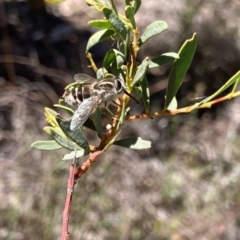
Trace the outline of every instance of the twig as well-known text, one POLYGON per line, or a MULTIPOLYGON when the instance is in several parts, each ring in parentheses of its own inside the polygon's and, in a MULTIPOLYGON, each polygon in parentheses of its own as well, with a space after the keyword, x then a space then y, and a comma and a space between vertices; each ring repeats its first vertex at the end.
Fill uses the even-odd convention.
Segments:
POLYGON ((69 220, 71 205, 74 188, 75 183, 75 179, 74 175, 75 171, 77 158, 76 157, 76 152, 72 163, 70 164, 69 169, 69 176, 67 190, 67 194, 65 203, 65 207, 63 213, 62 233, 62 240, 67 240, 70 238, 70 234, 68 231, 69 220))
POLYGON ((93 153, 90 153, 90 155, 87 161, 84 162, 81 167, 78 168, 76 173, 75 174, 75 180, 76 180, 82 176, 82 173, 83 175, 96 160, 96 158, 102 154, 102 151, 97 151, 93 153))
POLYGON ((146 113, 138 115, 132 116, 128 116, 127 115, 126 120, 133 120, 150 118, 152 119, 155 117, 170 115, 175 116, 173 115, 184 113, 188 113, 192 111, 197 109, 210 108, 212 107, 212 105, 228 100, 229 100, 235 97, 240 96, 240 91, 236 92, 225 95, 225 96, 199 105, 199 103, 196 103, 193 105, 182 108, 181 108, 174 110, 163 110, 158 112, 152 113, 146 113))
POLYGON ((76 154, 75 155, 73 161, 70 165, 69 170, 69 176, 67 190, 67 194, 65 203, 65 207, 63 211, 62 233, 62 240, 67 240, 70 238, 70 234, 68 231, 69 220, 71 205, 74 188, 74 186, 76 182, 77 179, 81 177, 83 173, 85 173, 96 159, 96 158, 102 154, 102 151, 97 151, 95 152, 90 154, 89 158, 88 159, 81 167, 77 169, 76 173, 75 174, 76 166, 76 159, 77 161, 76 154))

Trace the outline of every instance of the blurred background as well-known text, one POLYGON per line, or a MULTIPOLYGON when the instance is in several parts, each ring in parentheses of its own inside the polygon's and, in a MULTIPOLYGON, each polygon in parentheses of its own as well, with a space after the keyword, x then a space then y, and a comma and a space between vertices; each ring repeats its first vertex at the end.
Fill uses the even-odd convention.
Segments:
MULTIPOLYGON (((173 240, 208 239, 235 240, 240 239, 240 183, 240 139, 239 135, 240 99, 236 98, 207 109, 184 115, 126 122, 121 136, 140 136, 144 139, 152 141, 151 150, 134 151, 112 146, 76 184, 71 212, 70 231, 73 239, 96 240, 109 239, 132 240, 139 239, 150 240, 169 239, 173 240)), ((61 160, 66 151, 46 152, 30 149, 31 142, 50 138, 42 129, 46 125, 43 107, 50 107, 57 102, 64 90, 65 86, 73 81, 72 76, 80 71, 94 76, 85 55, 86 44, 91 34, 97 30, 87 26, 87 21, 101 17, 82 0, 68 0, 58 5, 49 5, 40 0, 16 1, 0 1, 0 192, 0 239, 16 240, 31 239, 60 239, 62 212, 65 201, 69 162, 61 160)), ((192 65, 178 94, 178 99, 183 106, 193 104, 193 98, 209 95, 215 91, 240 69, 240 3, 236 0, 222 0, 202 1, 179 0, 165 1, 143 0, 142 5, 137 15, 137 21, 141 34, 151 21, 162 20, 168 22, 169 30, 148 42, 139 54, 139 61, 148 56, 153 57, 169 51, 177 52, 185 40, 191 37, 193 32, 197 32, 199 37, 197 49, 192 65)), ((171 66, 166 66, 150 72, 149 76, 152 93, 152 110, 160 109, 171 66)), ((91 50, 99 67, 106 51, 111 48, 112 43, 106 42, 91 50)), ((118 0, 120 12, 124 10, 123 1, 118 0)), ((133 109, 134 113, 141 113, 142 106, 133 109)))

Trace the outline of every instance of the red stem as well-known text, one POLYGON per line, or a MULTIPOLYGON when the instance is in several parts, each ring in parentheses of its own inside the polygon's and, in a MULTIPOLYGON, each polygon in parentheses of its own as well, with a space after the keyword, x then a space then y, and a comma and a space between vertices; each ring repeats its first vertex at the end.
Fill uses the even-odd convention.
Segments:
POLYGON ((77 169, 76 174, 75 171, 75 163, 70 164, 69 169, 69 175, 67 187, 67 194, 65 203, 65 207, 62 214, 63 214, 62 231, 62 240, 67 240, 70 238, 70 234, 68 231, 69 220, 71 205, 74 188, 76 181, 79 178, 85 173, 96 159, 98 156, 102 154, 102 151, 97 151, 95 152, 90 154, 90 155, 87 161, 82 164, 82 166, 77 169))
POLYGON ((74 164, 70 164, 69 171, 69 176, 67 188, 67 194, 65 203, 65 207, 63 213, 62 233, 62 240, 68 240, 70 237, 70 233, 68 232, 68 228, 70 212, 72 197, 73 192, 75 183, 74 172, 75 174, 75 166, 74 164))

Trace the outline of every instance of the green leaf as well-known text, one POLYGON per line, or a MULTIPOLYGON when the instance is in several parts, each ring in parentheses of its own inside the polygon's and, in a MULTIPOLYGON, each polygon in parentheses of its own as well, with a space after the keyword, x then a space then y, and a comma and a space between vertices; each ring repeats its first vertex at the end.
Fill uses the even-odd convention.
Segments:
POLYGON ((103 64, 105 68, 109 68, 113 62, 116 62, 117 66, 117 68, 121 68, 121 67, 124 63, 125 59, 124 55, 119 51, 115 49, 110 49, 112 50, 109 50, 105 56, 103 63, 103 64))
POLYGON ((144 140, 140 137, 136 137, 138 138, 134 138, 122 139, 114 142, 113 144, 116 145, 123 147, 129 148, 131 149, 135 149, 139 150, 143 149, 147 149, 151 148, 151 142, 146 140, 144 140))
POLYGON ((100 139, 103 137, 103 131, 102 124, 101 113, 99 108, 97 108, 95 112, 92 114, 95 127, 96 127, 97 132, 100 139))
POLYGON ((137 100, 141 99, 143 94, 142 95, 142 90, 141 86, 135 86, 132 88, 131 95, 133 95, 137 100))
POLYGON ((133 86, 138 82, 144 77, 146 72, 148 68, 148 63, 149 59, 147 58, 146 58, 142 61, 141 65, 139 65, 136 73, 133 80, 132 85, 133 86))
POLYGON ((196 33, 194 33, 192 38, 186 41, 185 42, 182 46, 178 54, 180 58, 175 60, 172 67, 169 78, 166 96, 165 109, 167 109, 172 100, 175 96, 183 81, 185 75, 191 63, 196 49, 197 41, 197 37, 196 33))
POLYGON ((240 71, 238 71, 235 75, 230 78, 221 88, 212 95, 206 98, 198 104, 201 104, 199 105, 206 103, 210 101, 224 91, 228 88, 235 83, 240 80, 240 71))
POLYGON ((110 66, 114 61, 116 57, 114 51, 111 50, 113 49, 109 50, 105 56, 104 60, 103 61, 103 65, 106 69, 110 67, 110 66))
POLYGON ((52 135, 55 141, 60 145, 65 148, 66 148, 70 150, 81 149, 78 145, 67 138, 60 135, 57 132, 53 131, 52 130, 52 135))
POLYGON ((117 14, 110 9, 105 7, 104 9, 103 7, 103 12, 105 16, 112 25, 114 28, 123 39, 125 40, 127 35, 127 30, 124 24, 121 20, 117 14))
POLYGON ((112 25, 109 21, 104 19, 105 20, 93 20, 88 22, 89 25, 95 27, 103 29, 114 29, 112 25))
POLYGON ((62 131, 60 127, 56 127, 46 126, 43 128, 44 131, 50 135, 52 135, 52 133, 53 131, 57 133, 59 135, 63 137, 66 137, 64 133, 62 131))
POLYGON ((135 12, 134 14, 134 10, 131 6, 127 5, 129 6, 126 6, 125 10, 125 14, 128 20, 131 22, 133 30, 134 29, 136 29, 136 25, 134 16, 135 12))
POLYGON ((57 112, 52 109, 45 107, 45 111, 46 115, 49 115, 54 117, 54 118, 59 114, 57 112))
POLYGON ((168 52, 170 53, 165 53, 157 57, 150 59, 149 60, 149 69, 154 68, 165 65, 166 64, 173 62, 174 60, 179 58, 179 55, 178 54, 173 52, 168 52))
POLYGON ((123 65, 125 61, 125 57, 122 53, 115 49, 113 49, 114 53, 115 53, 116 59, 117 68, 120 69, 122 65, 123 65))
POLYGON ((134 13, 135 15, 141 5, 141 0, 126 0, 125 3, 126 1, 126 5, 131 5, 134 10, 134 13))
POLYGON ((140 85, 141 87, 143 100, 146 112, 147 113, 149 112, 150 104, 150 92, 147 79, 146 76, 140 81, 140 85))
POLYGON ((108 1, 110 6, 111 6, 111 8, 115 14, 116 13, 118 16, 118 13, 115 2, 114 0, 106 0, 108 1))
POLYGON ((89 52, 90 48, 91 48, 100 42, 108 38, 114 34, 114 31, 110 29, 104 29, 106 30, 101 30, 92 35, 89 40, 86 47, 86 52, 89 52))
POLYGON ((153 37, 159 34, 168 29, 168 26, 166 22, 162 21, 159 20, 152 23, 148 26, 143 34, 140 38, 138 43, 140 48, 147 40, 148 40, 153 37))
POLYGON ((53 140, 49 141, 51 140, 47 140, 45 141, 38 141, 31 144, 31 147, 39 150, 57 150, 62 148, 62 146, 57 143, 57 142, 53 140))
POLYGON ((70 108, 60 104, 55 104, 52 106, 65 110, 71 117, 74 113, 74 110, 73 110, 70 108))
POLYGON ((57 117, 58 113, 51 109, 46 107, 45 110, 46 121, 52 126, 55 127, 59 126, 58 125, 56 119, 56 115, 57 117))
MULTIPOLYGON (((75 156, 75 151, 72 152, 68 154, 65 154, 62 160, 72 160, 75 156)), ((76 158, 79 158, 83 156, 87 155, 85 151, 82 149, 83 150, 78 150, 76 153, 76 158)))
POLYGON ((120 129, 108 143, 104 148, 102 151, 104 152, 105 151, 113 144, 114 144, 114 142, 121 132, 121 131, 120 129))
POLYGON ((85 136, 83 132, 80 128, 74 131, 72 131, 70 130, 70 126, 71 120, 67 121, 62 120, 62 119, 58 117, 56 118, 59 125, 63 131, 66 135, 68 137, 72 140, 78 145, 82 148, 88 153, 90 152, 89 146, 85 136))
POLYGON ((85 0, 87 4, 87 5, 92 6, 95 10, 100 12, 101 11, 102 11, 103 6, 101 2, 98 0, 85 0))

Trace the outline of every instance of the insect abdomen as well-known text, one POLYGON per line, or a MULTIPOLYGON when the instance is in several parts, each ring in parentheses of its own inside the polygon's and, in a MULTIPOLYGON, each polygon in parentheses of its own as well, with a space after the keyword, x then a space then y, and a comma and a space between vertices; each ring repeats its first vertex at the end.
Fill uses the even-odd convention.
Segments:
POLYGON ((86 99, 90 98, 92 94, 92 92, 89 88, 83 87, 79 88, 78 88, 76 92, 77 92, 77 97, 81 102, 86 99))

